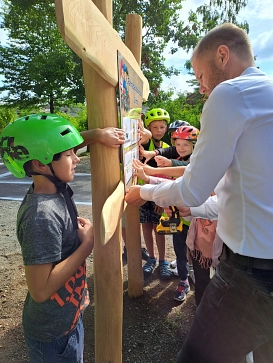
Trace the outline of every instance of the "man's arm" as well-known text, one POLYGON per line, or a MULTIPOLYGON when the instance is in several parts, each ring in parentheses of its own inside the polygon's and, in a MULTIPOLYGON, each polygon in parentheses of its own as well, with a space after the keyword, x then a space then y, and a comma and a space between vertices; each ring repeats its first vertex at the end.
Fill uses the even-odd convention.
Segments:
MULTIPOLYGON (((192 216, 198 218, 200 218, 212 220, 218 220, 218 205, 217 196, 215 195, 208 198, 205 203, 198 207, 178 207, 179 211, 179 215, 183 218, 185 217, 192 216)), ((170 217, 172 216, 172 210, 168 207, 164 208, 167 215, 170 217)))
POLYGON ((205 203, 198 207, 190 207, 190 211, 192 216, 205 219, 214 220, 218 220, 218 202, 217 195, 215 195, 208 198, 205 203))

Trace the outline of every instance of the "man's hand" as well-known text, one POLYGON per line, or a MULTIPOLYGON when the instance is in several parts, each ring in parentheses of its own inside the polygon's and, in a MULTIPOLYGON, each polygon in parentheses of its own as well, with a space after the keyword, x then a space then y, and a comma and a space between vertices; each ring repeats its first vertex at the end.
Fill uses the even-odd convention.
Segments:
MULTIPOLYGON (((184 217, 191 216, 191 214, 190 207, 177 207, 178 211, 179 209, 179 214, 182 218, 184 217)), ((164 210, 166 214, 167 214, 169 218, 170 217, 172 216, 172 209, 171 211, 170 207, 165 207, 164 210)))
POLYGON ((126 191, 125 200, 127 203, 137 207, 139 207, 146 203, 147 202, 140 197, 140 192, 141 186, 137 185, 136 186, 132 186, 126 191))
POLYGON ((191 216, 191 212, 190 207, 176 207, 178 208, 180 217, 184 218, 183 217, 191 216))

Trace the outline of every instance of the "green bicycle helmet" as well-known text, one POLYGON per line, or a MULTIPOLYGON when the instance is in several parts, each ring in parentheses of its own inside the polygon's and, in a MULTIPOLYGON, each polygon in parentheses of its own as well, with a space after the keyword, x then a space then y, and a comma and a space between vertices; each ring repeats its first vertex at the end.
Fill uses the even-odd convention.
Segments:
POLYGON ((148 127, 151 122, 156 121, 161 121, 163 120, 167 122, 168 125, 170 121, 170 117, 169 114, 166 110, 159 108, 154 108, 147 112, 145 116, 145 126, 148 127))
POLYGON ((138 119, 142 117, 141 116, 142 108, 131 108, 126 116, 126 117, 138 119))
POLYGON ((22 178, 26 176, 24 168, 24 164, 31 160, 38 160, 44 164, 49 164, 52 162, 54 155, 75 147, 82 143, 83 139, 77 129, 66 119, 54 114, 39 113, 41 114, 34 114, 19 118, 7 125, 0 135, 0 155, 5 165, 12 174, 18 178, 22 178))

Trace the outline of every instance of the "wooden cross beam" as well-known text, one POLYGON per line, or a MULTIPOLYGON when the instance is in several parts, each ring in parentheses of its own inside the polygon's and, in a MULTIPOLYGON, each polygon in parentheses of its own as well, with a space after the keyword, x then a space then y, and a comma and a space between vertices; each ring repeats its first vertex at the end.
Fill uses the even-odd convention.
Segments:
POLYGON ((117 50, 122 54, 134 69, 143 82, 143 100, 146 101, 149 94, 149 85, 147 80, 144 76, 137 61, 132 53, 122 41, 119 35, 112 27, 108 20, 102 14, 96 5, 90 0, 74 0, 61 1, 55 0, 57 19, 61 34, 63 38, 74 52, 83 60, 93 68, 109 83, 114 86, 117 86, 118 82, 117 57, 117 50))
MULTIPOLYGON (((97 363, 122 363, 123 271, 121 256, 121 240, 120 217, 124 208, 123 204, 124 190, 120 180, 119 150, 108 148, 98 143, 93 143, 90 148, 90 154, 92 181, 92 209, 95 240, 94 253, 95 336, 95 359, 97 363), (116 208, 107 208, 110 199, 116 200, 116 208), (113 221, 110 213, 116 216, 113 221), (105 220, 101 224, 101 215, 105 220)), ((144 101, 148 99, 149 85, 147 80, 143 75, 139 67, 140 59, 136 60, 133 53, 123 43, 118 34, 112 27, 112 0, 55 0, 57 22, 62 36, 69 46, 83 61, 84 80, 89 128, 103 128, 109 126, 118 127, 116 93, 118 82, 117 51, 121 53, 141 79, 143 83, 142 97, 144 101)), ((142 293, 143 281, 140 257, 135 259, 138 265, 134 268, 135 276, 140 277, 135 292, 130 295, 136 297, 142 293)), ((135 218, 131 225, 134 231, 139 230, 139 220, 135 218)), ((130 216, 136 217, 136 213, 130 209, 130 216)), ((132 37, 128 36, 128 44, 132 44, 132 37)), ((140 244, 137 248, 140 254, 140 244)), ((127 256, 132 260, 132 254, 127 256)), ((129 259, 128 261, 128 275, 129 273, 129 259)))

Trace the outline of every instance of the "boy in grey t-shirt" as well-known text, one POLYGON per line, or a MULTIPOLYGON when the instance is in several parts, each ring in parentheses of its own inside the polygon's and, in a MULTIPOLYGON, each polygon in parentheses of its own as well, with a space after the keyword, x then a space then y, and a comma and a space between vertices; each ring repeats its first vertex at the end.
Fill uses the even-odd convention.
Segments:
POLYGON ((17 219, 17 236, 22 249, 28 292, 25 302, 23 314, 23 327, 31 363, 48 362, 52 363, 59 362, 61 358, 68 362, 83 362, 83 336, 82 314, 89 301, 86 279, 86 271, 85 260, 92 251, 94 243, 93 230, 92 225, 88 219, 78 217, 75 205, 71 198, 73 193, 67 183, 73 180, 76 166, 80 159, 75 154, 74 149, 83 142, 81 135, 66 119, 53 114, 37 114, 21 118, 11 123, 5 128, 0 136, 0 154, 7 168, 17 177, 21 178, 27 175, 32 177, 33 183, 26 195, 19 209, 17 219))

